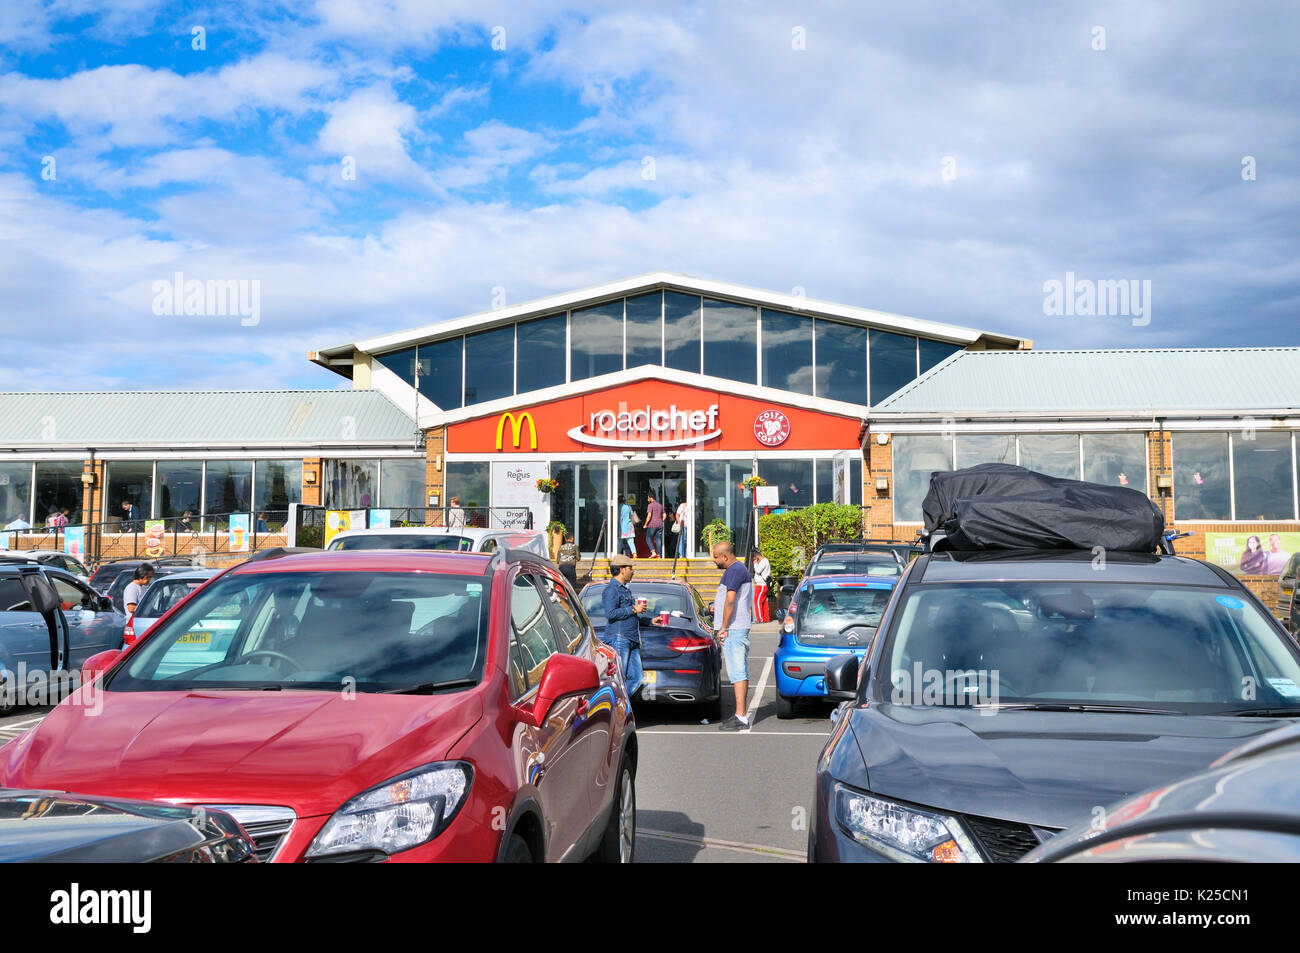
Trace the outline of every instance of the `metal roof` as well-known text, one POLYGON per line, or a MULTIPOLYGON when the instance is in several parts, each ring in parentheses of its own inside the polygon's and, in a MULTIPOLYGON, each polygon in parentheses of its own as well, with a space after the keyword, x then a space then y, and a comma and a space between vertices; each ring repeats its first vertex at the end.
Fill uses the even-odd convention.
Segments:
POLYGON ((309 352, 310 360, 350 377, 353 352, 378 353, 403 348, 410 345, 585 306, 620 297, 664 289, 741 302, 812 315, 968 345, 981 340, 994 347, 1029 347, 1032 342, 1018 337, 803 297, 799 295, 760 289, 681 274, 659 271, 473 314, 448 319, 433 324, 309 352))
POLYGON ((93 447, 97 449, 158 447, 175 448, 243 448, 303 446, 357 446, 412 442, 414 431, 413 419, 379 391, 340 390, 235 391, 42 392, 0 393, 0 447, 44 449, 93 447))
POLYGON ((1093 414, 1148 417, 1161 414, 1261 411, 1289 411, 1300 407, 1300 348, 958 351, 876 406, 868 417, 943 414, 1063 414, 1077 417, 1093 414))

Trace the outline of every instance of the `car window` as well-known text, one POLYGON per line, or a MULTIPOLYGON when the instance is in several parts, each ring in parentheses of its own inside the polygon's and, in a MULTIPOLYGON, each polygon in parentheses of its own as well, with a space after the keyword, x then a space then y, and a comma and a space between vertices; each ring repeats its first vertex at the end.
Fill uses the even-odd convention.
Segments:
POLYGON ((470 541, 463 536, 440 534, 382 534, 378 534, 342 537, 332 540, 328 549, 348 551, 371 550, 464 551, 470 549, 470 541))
POLYGON ((543 603, 541 594, 528 574, 522 572, 515 580, 511 593, 511 618, 515 641, 518 645, 520 666, 529 688, 537 685, 547 660, 560 649, 551 621, 543 603))
POLYGON ((495 551, 499 542, 494 538, 489 537, 483 540, 480 547, 480 551, 489 553, 495 551))
POLYGON ((64 578, 52 575, 46 575, 53 585, 58 595, 64 610, 70 610, 74 608, 92 608, 94 603, 91 593, 82 589, 64 578))
POLYGON ((875 628, 878 624, 893 591, 864 587, 822 585, 813 587, 798 604, 798 626, 801 630, 837 631, 841 628, 853 624, 875 628))
POLYGON ((566 652, 573 653, 580 646, 586 634, 587 628, 586 623, 577 607, 562 586, 548 575, 538 574, 537 580, 553 607, 553 612, 558 628, 558 641, 566 652))
POLYGON ((0 611, 25 612, 34 611, 26 591, 17 576, 9 575, 0 577, 0 611))
POLYGON ((206 580, 176 580, 162 579, 150 586, 135 613, 138 617, 151 619, 160 617, 185 598, 191 592, 203 585, 206 580))

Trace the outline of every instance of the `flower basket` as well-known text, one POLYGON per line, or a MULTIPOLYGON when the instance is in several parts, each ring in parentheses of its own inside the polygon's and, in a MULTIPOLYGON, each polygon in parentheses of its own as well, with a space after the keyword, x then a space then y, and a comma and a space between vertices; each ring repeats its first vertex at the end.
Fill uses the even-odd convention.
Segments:
POLYGON ((556 492, 559 488, 559 480, 548 478, 539 478, 536 482, 536 489, 545 494, 550 494, 556 492))

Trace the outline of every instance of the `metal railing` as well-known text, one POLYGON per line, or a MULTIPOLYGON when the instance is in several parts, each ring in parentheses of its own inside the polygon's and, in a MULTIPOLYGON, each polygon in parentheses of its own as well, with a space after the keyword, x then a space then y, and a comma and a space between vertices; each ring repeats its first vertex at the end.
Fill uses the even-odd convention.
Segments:
POLYGON ((404 527, 425 527, 442 529, 452 532, 462 529, 534 529, 533 511, 526 507, 401 507, 337 510, 315 505, 295 505, 289 515, 294 524, 287 535, 292 545, 306 547, 324 547, 326 524, 329 512, 347 512, 361 515, 359 523, 354 515, 349 521, 349 529, 404 527))

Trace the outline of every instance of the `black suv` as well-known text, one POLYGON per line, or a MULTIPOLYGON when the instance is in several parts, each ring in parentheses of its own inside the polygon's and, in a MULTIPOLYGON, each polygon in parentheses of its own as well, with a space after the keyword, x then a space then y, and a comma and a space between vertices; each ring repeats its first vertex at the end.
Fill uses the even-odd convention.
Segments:
POLYGON ((907 568, 880 623, 879 636, 860 673, 857 655, 840 655, 827 664, 828 695, 846 700, 819 760, 808 851, 810 861, 1013 862, 1059 830, 1100 815, 1113 802, 1202 769, 1246 740, 1300 716, 1300 652, 1270 612, 1230 574, 1210 564, 1179 556, 1080 550, 1003 551, 924 553, 907 568))

